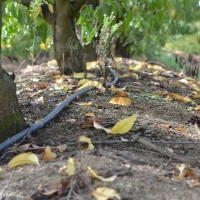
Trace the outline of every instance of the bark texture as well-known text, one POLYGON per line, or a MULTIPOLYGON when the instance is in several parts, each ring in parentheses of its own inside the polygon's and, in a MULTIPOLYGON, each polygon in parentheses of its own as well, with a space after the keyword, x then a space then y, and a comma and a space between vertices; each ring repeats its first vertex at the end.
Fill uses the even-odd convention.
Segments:
MULTIPOLYGON (((22 113, 18 104, 17 96, 16 95, 16 86, 12 79, 8 74, 2 67, 1 62, 0 63, 0 142, 2 142, 25 128, 26 126, 22 113)), ((2 1, 0 1, 0 42, 1 40, 2 20, 2 1)), ((1 41, 0 43, 0 54, 1 52, 1 41)), ((1 56, 0 59, 1 61, 1 56)))
POLYGON ((77 13, 81 7, 85 2, 86 1, 75 1, 57 0, 55 6, 55 21, 53 26, 54 36, 54 47, 55 57, 58 63, 59 68, 61 73, 66 74, 72 74, 73 71, 78 72, 83 72, 84 70, 85 63, 84 62, 84 54, 83 49, 78 39, 76 34, 74 20, 77 13), (74 47, 69 45, 69 40, 71 40, 74 45, 74 47))

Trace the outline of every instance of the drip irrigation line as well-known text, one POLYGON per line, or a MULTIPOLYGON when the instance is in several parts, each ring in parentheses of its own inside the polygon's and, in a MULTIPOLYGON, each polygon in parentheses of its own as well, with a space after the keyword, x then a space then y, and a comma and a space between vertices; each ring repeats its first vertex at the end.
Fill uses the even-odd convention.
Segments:
MULTIPOLYGON (((94 87, 92 86, 79 91, 74 94, 73 94, 70 96, 56 107, 56 108, 43 119, 38 122, 35 123, 29 127, 22 131, 10 138, 0 144, 0 153, 1 153, 8 148, 15 144, 19 142, 24 138, 33 133, 39 129, 43 127, 55 118, 61 111, 77 97, 82 95, 94 89, 94 87)), ((111 73, 114 77, 114 80, 111 82, 106 84, 106 87, 111 87, 109 86, 114 85, 117 83, 118 79, 117 73, 110 67, 108 67, 111 73)))

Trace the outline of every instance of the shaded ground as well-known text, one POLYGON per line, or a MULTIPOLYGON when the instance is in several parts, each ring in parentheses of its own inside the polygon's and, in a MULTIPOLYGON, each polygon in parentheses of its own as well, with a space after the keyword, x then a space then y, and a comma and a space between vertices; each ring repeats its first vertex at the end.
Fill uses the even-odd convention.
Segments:
MULTIPOLYGON (((116 95, 109 90, 102 94, 97 91, 90 92, 80 97, 64 109, 52 122, 29 137, 25 139, 24 143, 29 143, 44 147, 48 145, 52 147, 63 144, 68 144, 68 150, 57 154, 57 158, 51 162, 42 160, 42 153, 38 155, 40 159, 40 168, 31 165, 18 167, 8 171, 7 162, 17 154, 11 153, 6 156, 1 166, 4 172, 0 174, 0 199, 4 195, 6 200, 17 199, 31 199, 31 195, 35 194, 33 199, 55 199, 55 193, 49 196, 37 192, 45 188, 49 193, 57 187, 61 188, 55 183, 61 183, 65 191, 57 190, 64 196, 56 199, 94 199, 91 194, 98 187, 108 187, 116 190, 122 199, 153 200, 157 199, 170 200, 199 199, 200 192, 198 185, 198 179, 193 176, 177 178, 179 172, 177 168, 185 160, 186 168, 190 168, 199 178, 200 174, 199 164, 200 138, 190 122, 194 122, 194 116, 198 117, 199 111, 195 109, 200 100, 192 97, 196 92, 190 89, 192 85, 199 87, 198 83, 191 78, 182 77, 175 73, 158 66, 150 66, 146 63, 142 63, 132 60, 119 59, 119 62, 113 64, 120 78, 116 86, 118 88, 126 87, 125 91, 133 102, 130 106, 113 105, 108 102, 116 95), (88 125, 85 113, 92 112, 104 127, 111 127, 118 121, 136 113, 138 117, 131 131, 123 135, 109 135, 104 132, 88 125), (61 174, 60 169, 65 166, 69 157, 73 157, 77 171, 77 175, 74 179, 78 181, 69 191, 64 187, 70 182, 66 175, 61 174), (95 180, 91 180, 86 173, 88 165, 99 174, 108 177, 112 175, 118 175, 114 182, 106 183, 95 180), (80 135, 90 137, 96 148, 91 151, 85 151, 85 147, 76 143, 80 135), (191 98, 194 102, 184 102, 174 99, 173 94, 177 94, 191 98), (82 106, 77 104, 81 102, 92 102, 92 106, 82 106), (135 142, 120 142, 123 138, 128 140, 135 139, 135 142), (156 152, 149 143, 160 147, 156 152), (173 154, 179 155, 178 159, 174 159, 173 154), (186 78, 183 84, 179 81, 186 78), (53 189, 46 186, 52 185, 53 189), (170 96, 173 100, 167 100, 170 96), (147 141, 146 145, 141 141, 147 141)), ((51 61, 33 68, 29 66, 18 73, 16 79, 18 97, 27 122, 30 125, 48 114, 61 102, 77 88, 78 79, 63 76, 63 77, 54 76, 59 74, 55 61, 51 61), (66 90, 66 85, 72 85, 72 90, 66 90)))

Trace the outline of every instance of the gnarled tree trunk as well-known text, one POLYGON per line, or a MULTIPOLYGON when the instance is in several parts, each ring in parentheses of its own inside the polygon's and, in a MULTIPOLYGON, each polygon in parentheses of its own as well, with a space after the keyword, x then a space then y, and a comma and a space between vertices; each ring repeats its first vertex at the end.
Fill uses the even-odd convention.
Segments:
MULTIPOLYGON (((4 71, 0 62, 0 138, 0 142, 2 142, 25 128, 26 125, 21 111, 19 106, 16 94, 16 86, 12 79, 5 70, 4 71)), ((0 1, 0 56, 1 56, 1 38, 2 22, 2 1, 0 1)), ((0 60, 1 62, 1 57, 0 57, 0 60)))

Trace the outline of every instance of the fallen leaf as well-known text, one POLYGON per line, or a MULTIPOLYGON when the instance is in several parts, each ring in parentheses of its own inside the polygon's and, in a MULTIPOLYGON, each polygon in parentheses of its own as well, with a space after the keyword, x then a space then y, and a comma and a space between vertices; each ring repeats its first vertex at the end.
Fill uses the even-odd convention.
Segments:
POLYGON ((38 102, 43 103, 44 101, 43 96, 39 97, 37 100, 36 98, 36 102, 38 102))
POLYGON ((67 167, 66 171, 69 176, 70 174, 70 176, 75 174, 76 168, 74 164, 74 162, 73 158, 69 158, 67 162, 67 167))
POLYGON ((63 152, 67 150, 68 148, 66 144, 61 145, 57 146, 56 145, 56 150, 60 152, 63 152))
POLYGON ((133 101, 129 98, 121 97, 116 97, 112 99, 109 101, 109 103, 114 104, 122 105, 123 106, 127 106, 131 104, 132 102, 133 101))
POLYGON ((78 85, 83 85, 89 81, 88 79, 81 79, 78 83, 78 85))
POLYGON ((89 81, 87 82, 76 90, 74 91, 77 92, 86 88, 90 87, 94 87, 101 91, 103 94, 106 90, 102 85, 102 84, 97 81, 89 81))
POLYGON ((197 105, 195 109, 195 110, 199 111, 200 109, 200 105, 197 105))
POLYGON ((93 126, 97 129, 103 130, 107 133, 111 132, 109 131, 111 130, 102 126, 98 123, 97 123, 95 119, 93 119, 93 126))
POLYGON ((92 102, 86 102, 88 103, 83 102, 81 103, 75 103, 81 106, 92 106, 92 102))
POLYGON ((172 100, 170 99, 176 100, 180 102, 185 102, 185 103, 189 102, 194 105, 196 105, 198 104, 191 99, 187 97, 184 97, 178 94, 173 93, 169 93, 171 94, 167 94, 169 95, 165 98, 168 100, 172 100))
POLYGON ((117 192, 113 189, 108 188, 104 187, 98 187, 92 194, 96 199, 97 200, 105 200, 114 199, 121 200, 121 198, 117 192))
POLYGON ((123 134, 128 132, 132 127, 137 117, 137 114, 135 114, 131 116, 120 121, 114 125, 112 129, 111 129, 109 133, 112 134, 123 134))
POLYGON ((198 94, 194 94, 193 97, 193 98, 200 99, 200 93, 196 93, 198 94))
POLYGON ((68 86, 64 86, 63 85, 62 90, 67 91, 72 89, 72 85, 66 85, 68 86))
POLYGON ((196 131, 199 136, 200 134, 200 130, 196 121, 194 125, 195 131, 196 131))
POLYGON ((81 142, 85 142, 88 143, 88 146, 86 150, 88 151, 94 149, 94 145, 91 143, 91 139, 89 137, 83 136, 79 136, 79 140, 77 141, 81 142))
POLYGON ((89 176, 97 179, 103 182, 110 182, 114 181, 117 176, 117 175, 112 176, 108 178, 103 177, 98 175, 97 174, 93 169, 90 169, 92 168, 88 166, 88 172, 89 176))
POLYGON ((30 153, 23 153, 16 156, 8 163, 8 167, 11 168, 22 165, 27 164, 33 164, 39 166, 39 162, 38 158, 35 154, 28 152, 30 153))
POLYGON ((49 161, 53 160, 58 156, 56 154, 52 152, 49 146, 47 146, 45 150, 45 152, 43 156, 43 160, 49 161))
MULTIPOLYGON (((86 73, 74 73, 73 78, 84 78, 85 74, 86 73)), ((94 74, 88 73, 87 72, 87 77, 89 78, 93 78, 96 76, 94 74)))
POLYGON ((94 117, 95 115, 93 113, 89 112, 90 113, 86 113, 85 116, 90 117, 94 117))
POLYGON ((177 126, 177 130, 181 132, 185 132, 185 128, 183 126, 179 126, 178 128, 177 126))

